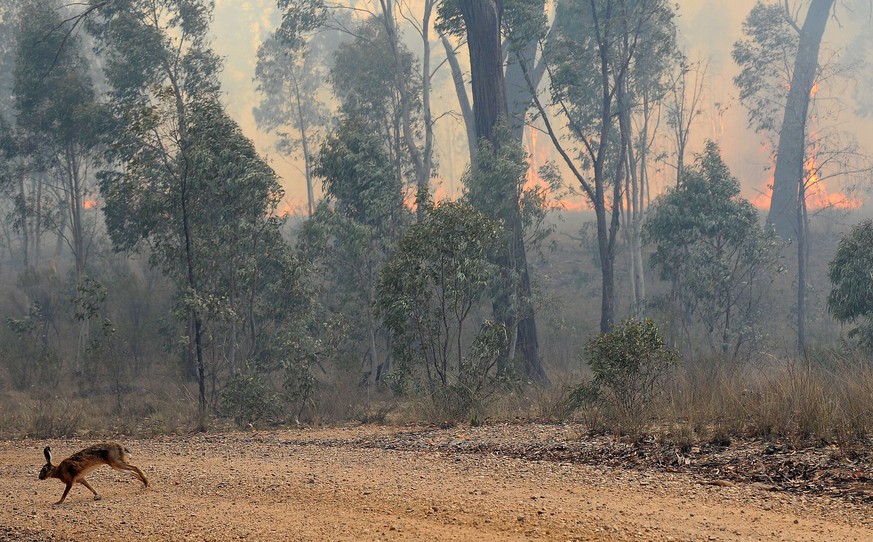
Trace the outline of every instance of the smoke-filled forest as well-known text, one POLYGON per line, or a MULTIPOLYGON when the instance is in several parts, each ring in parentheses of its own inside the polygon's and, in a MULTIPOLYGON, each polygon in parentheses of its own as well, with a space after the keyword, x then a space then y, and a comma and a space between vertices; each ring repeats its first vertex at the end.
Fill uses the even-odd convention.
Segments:
POLYGON ((214 2, 209 0, 21 0, 0 6, 0 435, 41 437, 99 434, 151 435, 217 428, 373 422, 487 423, 490 419, 574 420, 590 431, 637 436, 659 432, 681 443, 748 437, 831 443, 865 442, 873 430, 873 223, 866 218, 873 174, 873 40, 873 4, 866 0, 766 0, 731 3, 657 0, 483 0, 214 2), (723 43, 728 48, 713 55, 704 42, 723 43))

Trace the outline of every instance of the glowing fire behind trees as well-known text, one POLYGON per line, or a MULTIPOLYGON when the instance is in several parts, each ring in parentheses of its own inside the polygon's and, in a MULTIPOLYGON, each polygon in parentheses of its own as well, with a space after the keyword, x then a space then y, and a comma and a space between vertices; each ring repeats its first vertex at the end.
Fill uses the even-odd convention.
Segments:
MULTIPOLYGON (((819 138, 819 131, 816 125, 817 118, 813 116, 809 122, 810 131, 803 168, 804 174, 806 205, 808 210, 818 210, 832 208, 848 210, 860 208, 863 204, 862 198, 854 197, 842 192, 829 193, 824 181, 829 178, 823 174, 822 170, 830 160, 830 158, 821 159, 821 155, 829 152, 822 150, 819 138)), ((759 195, 752 200, 753 205, 759 209, 766 210, 770 208, 774 180, 775 156, 765 143, 764 148, 770 158, 769 177, 759 195)), ((819 82, 815 81, 810 92, 810 100, 814 100, 820 88, 819 82)), ((831 175, 830 177, 839 177, 839 175, 831 175)), ((836 154, 843 151, 837 149, 836 154)))
MULTIPOLYGON (((806 203, 809 210, 818 210, 831 208, 848 210, 859 209, 863 204, 863 199, 840 191, 830 192, 826 185, 826 178, 821 171, 828 161, 819 159, 821 152, 817 130, 813 129, 810 135, 807 154, 804 165, 806 203)), ((764 146, 770 158, 769 175, 758 195, 751 199, 751 203, 760 210, 769 210, 771 201, 774 178, 775 157, 771 151, 764 146)))

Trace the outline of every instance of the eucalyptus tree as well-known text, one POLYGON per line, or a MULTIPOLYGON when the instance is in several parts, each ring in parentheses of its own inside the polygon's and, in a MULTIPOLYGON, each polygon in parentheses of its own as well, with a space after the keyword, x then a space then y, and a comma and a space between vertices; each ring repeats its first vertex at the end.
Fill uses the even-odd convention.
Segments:
POLYGON ((307 213, 311 218, 316 204, 313 188, 313 176, 314 146, 327 122, 328 108, 318 96, 327 74, 330 57, 329 44, 340 40, 339 33, 326 30, 323 26, 326 14, 321 3, 296 2, 280 0, 277 5, 284 10, 281 24, 272 35, 258 47, 255 75, 261 97, 259 105, 254 109, 255 119, 260 127, 275 131, 279 139, 277 146, 280 151, 290 155, 299 149, 303 159, 307 196, 307 213))
POLYGON ((378 18, 383 24, 393 62, 395 86, 399 95, 400 122, 406 150, 413 167, 416 188, 417 216, 421 219, 430 196, 430 182, 434 166, 434 121, 431 100, 431 44, 430 39, 431 21, 437 0, 423 0, 420 19, 412 14, 411 10, 405 2, 394 0, 379 0, 381 12, 378 18), (415 77, 411 78, 404 73, 407 64, 405 49, 402 44, 400 27, 397 20, 398 15, 409 22, 421 39, 422 51, 420 66, 415 77), (419 114, 421 130, 417 130, 416 111, 420 108, 419 114), (423 142, 420 136, 423 131, 423 142))
POLYGON ((656 200, 644 230, 647 239, 656 246, 650 261, 663 280, 671 282, 671 297, 675 303, 672 318, 689 338, 695 319, 702 329, 712 353, 735 358, 750 351, 761 332, 760 314, 762 298, 775 268, 775 241, 772 233, 765 233, 759 224, 757 212, 750 202, 741 197, 739 183, 723 162, 716 144, 708 141, 704 152, 696 157, 695 164, 684 170, 678 186, 670 189, 656 200))
POLYGON ((391 37, 378 17, 372 17, 361 22, 355 29, 355 37, 351 40, 340 44, 335 51, 329 79, 334 92, 340 103, 340 114, 359 123, 364 123, 371 132, 379 135, 388 159, 395 167, 395 174, 404 179, 416 179, 416 167, 408 148, 404 124, 411 123, 413 131, 423 127, 421 102, 415 99, 421 88, 416 59, 410 51, 400 44, 399 51, 401 67, 396 66, 390 42, 391 37), (398 68, 405 81, 406 97, 398 90, 396 72, 398 68))
POLYGON ((321 298, 329 314, 338 316, 348 330, 352 349, 363 347, 366 371, 371 381, 380 380, 389 372, 391 362, 388 341, 380 320, 375 312, 378 281, 386 260, 393 252, 404 227, 410 223, 409 212, 404 205, 402 179, 389 156, 383 139, 367 119, 348 115, 343 117, 321 146, 314 170, 315 175, 323 179, 325 199, 317 208, 313 219, 308 222, 300 238, 301 249, 314 264, 324 282, 321 298))
POLYGON ((12 2, 5 2, 0 7, 0 116, 10 117, 12 113, 12 99, 11 99, 13 80, 14 53, 13 49, 16 42, 14 24, 16 13, 17 4, 12 2))
POLYGON ((677 187, 685 167, 685 160, 692 126, 696 118, 701 114, 700 103, 702 98, 708 67, 708 62, 701 61, 691 62, 684 53, 679 53, 673 71, 668 74, 667 97, 665 106, 666 120, 674 145, 676 176, 677 187))
MULTIPOLYGON (((555 37, 543 50, 551 78, 551 103, 544 104, 536 94, 534 100, 551 140, 578 183, 583 194, 595 211, 602 283, 600 328, 603 333, 609 330, 615 318, 615 256, 621 217, 622 202, 633 163, 646 164, 642 157, 632 158, 632 131, 627 115, 644 102, 633 94, 660 81, 671 57, 675 35, 673 6, 664 0, 566 0, 557 5, 555 37), (564 125, 578 146, 576 150, 565 147, 553 120, 564 125)), ((638 130, 639 137, 650 138, 649 130, 638 130)), ((641 202, 639 193, 632 197, 641 202)))
POLYGON ((508 340, 506 327, 476 316, 497 273, 493 260, 502 243, 499 224, 467 204, 445 202, 428 211, 423 220, 411 226, 404 235, 396 252, 389 260, 381 276, 378 293, 378 307, 386 326, 392 331, 394 348, 404 377, 422 377, 432 400, 455 416, 465 416, 481 399, 496 375, 497 361, 508 340))
POLYGON ((494 129, 491 140, 482 138, 477 146, 476 163, 465 172, 463 200, 502 225, 502 248, 494 254, 499 274, 491 289, 494 320, 507 329, 509 336, 506 350, 498 361, 498 372, 505 372, 512 368, 529 380, 542 384, 549 382, 540 358, 531 279, 527 263, 528 249, 540 251, 543 242, 554 229, 545 225, 549 207, 547 203, 549 190, 556 190, 557 177, 548 189, 540 186, 526 187, 528 166, 527 155, 504 118, 494 129))
MULTIPOLYGON (((358 58, 366 63, 354 67, 360 72, 355 75, 367 78, 366 70, 361 72, 362 66, 379 73, 378 77, 391 83, 390 95, 397 115, 392 121, 399 141, 394 150, 408 165, 415 184, 416 199, 425 202, 429 196, 431 179, 433 175, 435 152, 433 129, 435 121, 431 111, 431 80, 433 76, 430 56, 430 21, 436 0, 425 0, 421 5, 423 10, 420 16, 414 13, 411 5, 393 0, 380 0, 371 4, 328 4, 321 0, 278 0, 277 5, 283 12, 283 28, 291 29, 287 36, 324 28, 336 29, 350 34, 358 46, 366 45, 374 55, 358 58), (420 60, 411 55, 402 38, 402 22, 408 23, 421 38, 423 54, 420 60), (363 14, 364 23, 355 27, 347 22, 347 13, 363 14)), ((355 82, 343 80, 346 85, 355 82)))
POLYGON ((811 0, 802 24, 796 14, 791 12, 788 2, 758 2, 744 23, 744 33, 749 38, 736 43, 733 54, 742 71, 735 79, 741 98, 749 107, 758 129, 774 130, 778 135, 772 199, 768 221, 774 225, 778 234, 786 238, 799 234, 797 221, 798 187, 803 182, 807 145, 808 125, 814 86, 820 75, 819 58, 823 36, 834 5, 834 0, 811 0))
POLYGON ((623 214, 621 218, 623 236, 628 258, 629 293, 633 312, 639 314, 646 308, 646 294, 642 247, 642 228, 647 218, 649 204, 652 198, 649 175, 655 160, 653 146, 661 126, 661 113, 669 93, 672 74, 682 59, 677 47, 677 31, 674 23, 672 10, 664 9, 653 12, 647 26, 637 35, 635 30, 622 32, 618 48, 622 57, 632 57, 631 64, 616 93, 618 131, 626 162, 624 196, 619 205, 623 214), (638 46, 634 42, 641 42, 643 46, 634 53, 630 50, 638 46))
POLYGON ((311 217, 315 207, 312 170, 314 157, 313 147, 326 120, 327 108, 317 97, 326 73, 323 55, 311 47, 287 47, 275 33, 259 47, 255 75, 258 82, 258 89, 262 96, 260 104, 254 109, 255 119, 260 127, 275 131, 278 137, 277 149, 290 156, 299 150, 303 159, 307 198, 307 214, 311 217))
POLYGON ((294 263, 279 233, 281 222, 275 212, 282 193, 275 175, 219 104, 218 73, 222 64, 208 44, 212 7, 211 1, 157 2, 142 0, 115 0, 103 4, 87 24, 98 40, 100 53, 104 56, 110 106, 116 122, 107 156, 116 167, 100 173, 100 190, 106 202, 104 211, 109 232, 116 250, 147 249, 152 262, 178 285, 177 314, 188 328, 186 352, 197 375, 200 411, 208 406, 207 373, 219 376, 222 369, 233 373, 270 350, 262 343, 271 335, 266 330, 277 325, 277 313, 269 307, 283 301, 271 284, 286 284, 287 274, 294 272, 294 263))
POLYGON ((794 241, 797 249, 797 303, 796 308, 797 348, 802 354, 806 347, 806 313, 809 216, 807 200, 812 186, 834 177, 847 179, 870 170, 869 160, 853 141, 846 142, 846 134, 823 125, 829 113, 820 106, 815 96, 824 91, 827 81, 845 80, 846 66, 832 61, 820 62, 824 31, 834 6, 834 0, 812 0, 802 24, 788 3, 758 1, 744 22, 743 31, 745 38, 735 43, 732 56, 742 70, 733 81, 740 91, 740 98, 749 111, 749 124, 770 140, 775 150, 775 164, 772 195, 768 220, 780 236, 794 241), (811 123, 813 117, 818 119, 817 133, 813 137, 811 123))
MULTIPOLYGON (((552 36, 546 14, 546 3, 542 0, 506 0, 493 3, 494 7, 499 13, 499 31, 501 39, 501 48, 508 121, 517 140, 521 142, 525 127, 529 121, 527 114, 532 105, 532 94, 528 78, 536 89, 545 73, 545 64, 542 58, 537 58, 537 46, 540 41, 549 40, 552 36)), ((464 12, 469 11, 471 4, 455 0, 444 0, 438 4, 437 28, 450 62, 456 61, 456 51, 446 36, 453 36, 463 41, 469 39, 464 12)), ((452 71, 460 106, 466 120, 471 121, 467 127, 468 137, 471 141, 471 161, 475 156, 476 140, 472 109, 467 105, 468 98, 464 83, 460 84, 462 73, 459 66, 452 71)), ((484 26, 480 16, 475 23, 472 31, 474 41, 483 32, 484 26)), ((486 6, 492 3, 479 4, 486 6)))
MULTIPOLYGON (((27 143, 31 175, 38 188, 29 208, 36 211, 33 220, 46 225, 58 238, 55 260, 64 242, 72 253, 77 294, 86 285, 88 256, 97 231, 96 185, 94 174, 101 150, 99 140, 105 125, 105 110, 97 101, 90 74, 90 67, 81 50, 81 41, 75 36, 65 36, 55 30, 64 24, 59 4, 36 1, 23 3, 19 8, 19 23, 14 72, 14 87, 17 136, 27 143)), ((88 341, 90 318, 81 318, 76 354, 76 371, 83 371, 82 358, 88 341)), ((22 174, 20 198, 25 199, 22 174)), ((23 227, 27 228, 28 217, 22 216, 23 227)))
MULTIPOLYGON (((0 200, 3 204, 2 210, 11 209, 11 207, 7 207, 9 201, 6 196, 12 192, 14 184, 13 163, 17 150, 17 146, 13 134, 12 127, 3 114, 0 114, 0 193, 3 197, 0 200)), ((0 218, 0 227, 2 227, 2 244, 10 260, 13 258, 13 244, 11 228, 11 224, 6 219, 6 215, 0 218)))
POLYGON ((829 263, 828 272, 832 287, 827 300, 828 310, 835 319, 843 323, 858 323, 857 327, 850 331, 849 336, 858 338, 860 344, 867 349, 873 348, 873 281, 869 271, 873 263, 873 222, 866 220, 853 226, 851 230, 840 242, 833 260, 829 263))
POLYGON ((182 293, 191 339, 188 350, 197 376, 200 412, 207 408, 206 367, 203 346, 203 310, 194 302, 200 290, 200 280, 196 273, 195 235, 193 224, 197 194, 192 185, 195 176, 190 169, 187 144, 190 110, 193 105, 217 102, 219 89, 217 76, 221 61, 209 47, 208 33, 212 4, 196 0, 184 3, 131 0, 114 0, 102 4, 87 20, 87 25, 98 41, 98 51, 105 59, 105 73, 110 89, 109 100, 117 125, 114 129, 108 157, 119 169, 102 172, 100 190, 106 202, 106 222, 114 245, 118 250, 133 249, 145 240, 150 247, 154 264, 175 279, 182 293))
MULTIPOLYGON (((0 167, 6 167, 14 145, 11 137, 12 129, 11 122, 13 115, 13 102, 12 94, 14 63, 14 48, 16 41, 14 21, 16 4, 5 3, 0 6, 0 135, 0 167)), ((0 182, 5 183, 9 181, 8 170, 0 168, 0 182)))
POLYGON ((468 202, 504 225, 504 248, 496 255, 501 278, 495 286, 493 305, 495 320, 511 334, 507 349, 500 358, 498 368, 502 372, 509 368, 509 361, 517 356, 522 362, 521 370, 525 377, 540 383, 548 382, 539 355, 539 345, 525 242, 525 223, 522 206, 524 178, 527 166, 520 140, 507 136, 506 128, 510 125, 503 61, 503 52, 501 31, 503 27, 503 3, 493 0, 462 0, 455 3, 444 2, 441 8, 442 29, 466 37, 471 69, 472 110, 474 133, 467 136, 475 138, 476 144, 470 146, 472 151, 470 173, 466 176, 468 202))
POLYGON ((52 225, 55 233, 68 244, 73 257, 76 282, 80 284, 86 273, 87 258, 97 224, 95 211, 87 211, 86 206, 94 208, 95 191, 94 172, 100 153, 99 137, 105 126, 105 115, 102 107, 97 101, 87 62, 81 50, 81 42, 74 36, 67 38, 54 30, 63 24, 59 6, 37 1, 22 4, 19 9, 20 21, 16 51, 14 91, 17 129, 22 136, 32 143, 30 148, 37 156, 38 167, 46 177, 46 192, 55 189, 57 212, 43 211, 43 221, 52 225))

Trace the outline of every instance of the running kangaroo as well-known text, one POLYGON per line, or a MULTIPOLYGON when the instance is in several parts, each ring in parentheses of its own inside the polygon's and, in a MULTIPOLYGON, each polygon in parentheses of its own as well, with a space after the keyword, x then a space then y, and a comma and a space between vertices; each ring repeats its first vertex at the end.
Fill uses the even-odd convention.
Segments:
POLYGON ((60 499, 56 504, 63 503, 74 483, 81 483, 94 494, 94 500, 101 500, 100 496, 84 477, 99 466, 105 464, 116 470, 125 470, 133 472, 142 482, 145 488, 149 486, 148 480, 139 468, 128 463, 128 456, 129 450, 117 442, 107 442, 95 445, 82 450, 65 459, 58 465, 53 465, 50 447, 45 447, 44 454, 47 462, 42 468, 39 474, 39 479, 56 478, 65 483, 66 487, 60 499))

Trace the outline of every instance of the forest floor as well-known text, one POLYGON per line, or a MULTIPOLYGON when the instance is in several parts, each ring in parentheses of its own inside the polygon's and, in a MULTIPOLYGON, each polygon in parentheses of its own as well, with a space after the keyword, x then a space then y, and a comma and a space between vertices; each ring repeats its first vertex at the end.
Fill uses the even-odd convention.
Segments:
POLYGON ((59 480, 38 481, 43 446, 50 444, 58 460, 94 442, 86 439, 0 441, 0 540, 41 541, 146 540, 152 541, 307 540, 511 541, 516 540, 720 541, 724 540, 873 541, 873 474, 869 447, 848 452, 834 448, 796 449, 756 441, 680 449, 653 441, 629 445, 611 437, 588 437, 569 425, 501 424, 481 427, 460 426, 451 428, 373 426, 242 432, 123 440, 132 453, 130 462, 142 468, 152 485, 144 490, 137 479, 103 466, 88 477, 103 499, 95 502, 85 487, 77 484, 62 505, 54 505, 64 489, 59 480))

